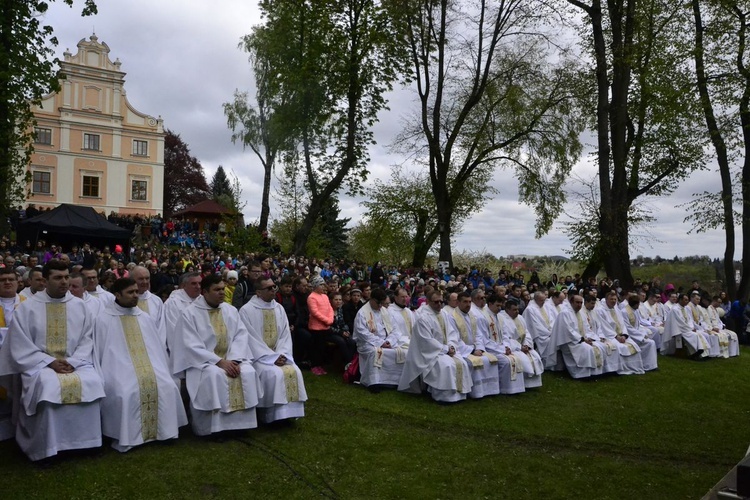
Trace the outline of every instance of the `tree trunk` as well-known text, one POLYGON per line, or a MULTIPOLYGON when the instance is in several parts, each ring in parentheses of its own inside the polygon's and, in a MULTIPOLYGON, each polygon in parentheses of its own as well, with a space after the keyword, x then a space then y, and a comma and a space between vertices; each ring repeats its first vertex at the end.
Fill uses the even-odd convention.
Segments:
POLYGON ((270 205, 269 201, 270 195, 271 177, 273 166, 273 161, 266 161, 264 167, 264 180, 262 197, 260 218, 258 228, 258 232, 262 234, 267 231, 268 222, 270 211, 270 205))
POLYGON ((411 266, 417 268, 423 267, 430 248, 434 242, 437 234, 436 228, 433 228, 428 235, 428 231, 427 227, 430 220, 430 214, 426 210, 421 212, 417 218, 415 235, 413 242, 413 254, 411 266))
POLYGON ((735 232, 734 221, 732 183, 727 148, 722 134, 718 126, 708 90, 704 59, 703 26, 699 0, 692 0, 692 5, 695 24, 695 53, 697 85, 709 135, 716 153, 722 184, 722 197, 725 241, 724 264, 724 282, 726 291, 730 299, 734 300, 736 296, 736 286, 734 274, 735 232))

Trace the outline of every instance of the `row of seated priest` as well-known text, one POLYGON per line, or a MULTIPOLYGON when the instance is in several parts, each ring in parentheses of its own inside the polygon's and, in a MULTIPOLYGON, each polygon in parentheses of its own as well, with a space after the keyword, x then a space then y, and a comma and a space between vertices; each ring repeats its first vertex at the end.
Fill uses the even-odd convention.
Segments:
POLYGON ((15 273, 0 269, 0 296, 3 300, 3 313, 0 317, 0 391, 5 397, 0 408, 0 438, 14 437, 30 460, 41 460, 64 450, 101 446, 103 435, 112 439, 112 446, 122 453, 146 442, 178 438, 179 428, 190 423, 195 435, 206 435, 221 431, 254 428, 263 423, 303 417, 307 397, 302 376, 292 357, 292 343, 285 313, 270 293, 261 292, 239 311, 224 301, 224 283, 219 275, 187 276, 179 289, 163 304, 148 291, 148 280, 139 279, 145 268, 136 268, 129 278, 118 279, 108 292, 102 290, 87 292, 80 275, 71 278, 66 264, 53 259, 42 268, 46 289, 26 298, 15 294, 15 273), (190 397, 187 413, 181 394, 181 384, 190 397))

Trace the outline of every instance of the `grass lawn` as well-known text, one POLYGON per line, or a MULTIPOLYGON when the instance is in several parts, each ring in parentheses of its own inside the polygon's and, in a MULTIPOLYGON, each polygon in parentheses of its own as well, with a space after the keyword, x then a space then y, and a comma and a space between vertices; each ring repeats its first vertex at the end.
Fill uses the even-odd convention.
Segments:
POLYGON ((561 374, 545 374, 543 387, 520 395, 495 397, 443 407, 424 397, 386 391, 375 395, 358 386, 344 385, 339 375, 315 377, 305 372, 308 394, 307 417, 290 425, 273 426, 230 435, 223 441, 194 437, 186 427, 180 439, 169 443, 152 443, 122 455, 107 447, 94 451, 64 453, 42 468, 29 462, 12 440, 0 443, 0 468, 3 472, 2 498, 317 498, 572 498, 589 499, 622 498, 640 499, 699 498, 741 459, 750 443, 750 349, 744 347, 740 358, 702 362, 660 357, 660 370, 643 376, 609 377, 593 381, 574 381, 561 374))

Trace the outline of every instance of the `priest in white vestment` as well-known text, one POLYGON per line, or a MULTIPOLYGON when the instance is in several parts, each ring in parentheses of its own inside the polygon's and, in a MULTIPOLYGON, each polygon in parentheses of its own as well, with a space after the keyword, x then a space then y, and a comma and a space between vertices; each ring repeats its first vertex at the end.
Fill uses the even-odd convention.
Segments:
POLYGON ((661 335, 663 335, 665 318, 664 311, 664 307, 656 293, 650 292, 646 300, 641 302, 639 309, 641 319, 644 323, 645 326, 654 332, 659 334, 659 344, 657 345, 657 349, 661 350, 661 335))
POLYGON ((19 294, 26 298, 30 298, 35 294, 44 290, 46 286, 41 267, 31 267, 26 273, 23 280, 28 284, 19 294))
POLYGON ((308 399, 302 375, 293 358, 293 344, 287 316, 283 306, 274 299, 277 288, 271 279, 261 279, 255 287, 256 295, 239 310, 240 319, 249 332, 249 340, 254 359, 253 365, 256 371, 263 390, 257 409, 257 414, 260 421, 264 423, 287 419, 294 419, 304 417, 304 402, 308 399))
POLYGON ((404 349, 408 349, 410 340, 412 333, 415 320, 414 312, 410 310, 409 303, 409 295, 406 289, 399 287, 396 291, 393 304, 387 308, 392 318, 392 323, 399 332, 399 339, 397 347, 404 349))
POLYGON ((519 305, 517 299, 511 298, 506 300, 504 310, 497 315, 502 321, 502 329, 504 337, 510 345, 513 352, 519 353, 524 372, 524 380, 526 389, 538 387, 542 387, 542 374, 544 370, 544 363, 541 357, 534 348, 534 339, 529 331, 525 318, 519 312, 519 305))
POLYGON ((500 394, 515 394, 525 392, 523 364, 520 352, 513 352, 508 339, 503 336, 502 327, 502 321, 498 318, 498 314, 503 308, 506 297, 493 293, 486 300, 483 289, 472 291, 472 306, 471 313, 475 315, 476 319, 478 334, 483 337, 485 350, 497 358, 497 362, 500 394))
POLYGON ((590 337, 587 323, 582 313, 584 298, 574 293, 569 299, 569 307, 560 307, 560 311, 553 324, 552 335, 553 340, 561 352, 565 366, 571 377, 577 379, 603 374, 603 358, 601 345, 597 345, 590 337))
POLYGON ((419 309, 405 365, 398 389, 409 392, 421 392, 421 383, 425 384, 433 399, 442 402, 457 402, 465 399, 472 387, 470 368, 458 353, 459 335, 457 331, 451 328, 446 315, 442 311, 443 299, 440 291, 432 291, 427 298, 426 305, 419 309))
POLYGON ((601 326, 597 310, 598 307, 603 307, 597 299, 596 295, 588 294, 584 297, 584 306, 580 311, 586 323, 584 324, 587 334, 587 338, 594 340, 593 345, 599 346, 602 357, 602 373, 616 373, 620 371, 621 367, 621 356, 619 350, 621 345, 615 337, 607 338, 606 333, 601 326))
MULTIPOLYGON (((610 341, 616 343, 620 357, 620 368, 617 374, 624 375, 639 375, 645 373, 644 359, 641 355, 641 347, 628 333, 620 307, 616 291, 610 291, 607 295, 597 306, 595 310, 597 317, 600 334, 610 341)), ((654 359, 650 361, 655 363, 654 359)))
POLYGON ((708 353, 709 357, 720 357, 720 340, 717 332, 712 331, 709 319, 701 315, 700 306, 701 297, 699 292, 695 291, 690 294, 690 301, 685 309, 691 314, 695 328, 703 337, 709 346, 708 353))
POLYGON ((359 366, 361 375, 360 382, 363 386, 397 386, 401 377, 406 359, 408 349, 401 347, 401 334, 394 323, 391 315, 383 305, 386 300, 387 296, 384 290, 379 287, 371 291, 370 299, 359 309, 355 318, 353 335, 359 355, 359 366))
MULTIPOLYGON (((1 357, 3 343, 7 335, 8 327, 12 319, 13 313, 22 301, 28 300, 25 296, 17 295, 18 281, 18 274, 10 267, 0 268, 0 359, 1 357)), ((2 375, 0 379, 0 441, 13 438, 15 434, 15 418, 13 414, 13 402, 20 399, 18 375, 2 375)))
POLYGON ((545 292, 539 291, 534 293, 533 300, 528 304, 523 313, 523 317, 534 342, 536 350, 541 358, 545 369, 550 370, 556 369, 557 361, 557 349, 554 345, 551 338, 552 324, 556 315, 551 315, 548 307, 545 307, 546 299, 545 292))
POLYGON ((721 305, 720 297, 716 295, 712 297, 711 303, 707 305, 706 310, 713 330, 725 335, 726 335, 726 345, 722 345, 721 353, 723 357, 732 357, 739 356, 739 346, 738 337, 736 333, 730 330, 726 329, 726 325, 722 321, 719 313, 719 309, 721 305))
POLYGON ((661 345, 661 335, 645 327, 639 311, 640 301, 638 295, 630 294, 627 300, 626 306, 620 310, 622 321, 625 327, 624 333, 639 346, 644 371, 650 371, 658 368, 657 359, 657 353, 658 349, 661 345))
POLYGON ((690 300, 687 294, 679 294, 676 305, 673 305, 668 316, 665 326, 664 334, 662 338, 663 345, 661 353, 665 355, 674 354, 676 349, 681 348, 685 346, 690 356, 694 359, 699 359, 708 357, 709 343, 704 334, 697 329, 693 322, 693 317, 691 313, 687 308, 690 300))
POLYGON ((161 336, 153 319, 138 307, 138 286, 133 278, 122 278, 115 281, 111 289, 116 301, 107 305, 94 321, 94 356, 97 369, 104 382, 106 397, 101 401, 102 433, 113 439, 112 448, 124 453, 136 446, 152 441, 174 439, 178 437, 180 427, 188 424, 179 389, 171 375, 167 356, 161 343, 161 336))
MULTIPOLYGON (((169 354, 170 367, 173 368, 173 346, 179 337, 181 337, 181 332, 177 331, 177 324, 182 315, 189 305, 193 303, 201 294, 201 277, 199 272, 192 272, 190 273, 185 273, 180 276, 179 289, 173 291, 164 303, 164 315, 165 329, 167 340, 167 346, 169 354)), ((178 377, 184 380, 184 372, 181 372, 178 377)), ((171 372, 175 372, 172 368, 171 372)))
MULTIPOLYGON (((499 394, 499 375, 496 366, 498 359, 494 354, 485 352, 484 336, 479 333, 477 320, 476 316, 471 314, 471 296, 469 292, 463 292, 458 295, 458 305, 448 317, 450 327, 456 330, 459 334, 457 349, 458 354, 464 358, 470 369, 473 384, 469 397, 476 399, 499 394)), ((478 294, 485 293, 480 289, 474 289, 473 293, 478 294)))
POLYGON ((72 295, 84 301, 85 304, 93 318, 97 318, 99 315, 105 304, 101 300, 96 298, 87 292, 85 287, 86 277, 80 273, 71 273, 69 285, 69 290, 72 295))
POLYGON ((138 307, 150 316, 156 324, 166 353, 167 349, 167 343, 164 312, 164 304, 161 298, 155 295, 150 292, 150 273, 147 268, 140 266, 136 266, 130 272, 130 277, 135 280, 138 286, 138 307))
POLYGON ((99 280, 97 270, 90 268, 85 268, 81 270, 81 274, 85 277, 85 282, 86 290, 90 295, 103 301, 104 305, 111 302, 114 302, 114 295, 102 288, 99 284, 99 280))
POLYGON ((239 317, 237 309, 224 301, 224 283, 218 275, 208 275, 201 280, 201 296, 186 309, 176 327, 182 334, 175 342, 173 353, 174 357, 173 373, 186 372, 186 384, 190 399, 190 406, 193 432, 197 435, 206 435, 221 431, 253 428, 257 427, 256 407, 263 393, 252 364, 253 357, 249 345, 249 333, 239 317))
POLYGON ((23 451, 32 461, 40 460, 66 450, 101 446, 100 398, 104 397, 103 383, 95 369, 93 361, 93 320, 83 302, 69 293, 69 272, 66 264, 54 258, 44 266, 43 275, 46 281, 46 290, 39 292, 20 304, 13 314, 7 337, 1 350, 0 375, 17 373, 21 375, 21 397, 16 430, 16 440, 23 451))

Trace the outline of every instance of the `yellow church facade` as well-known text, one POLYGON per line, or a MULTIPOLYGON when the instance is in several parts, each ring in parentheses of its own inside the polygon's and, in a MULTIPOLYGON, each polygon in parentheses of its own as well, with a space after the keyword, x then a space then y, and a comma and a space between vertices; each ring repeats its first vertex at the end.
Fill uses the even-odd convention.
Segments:
POLYGON ((124 76, 119 59, 112 62, 109 56, 110 48, 93 34, 88 40, 83 39, 77 44, 78 52, 74 55, 66 51, 61 66, 60 92, 45 96, 41 104, 33 109, 36 121, 34 151, 29 168, 31 179, 28 189, 27 203, 40 207, 55 207, 61 203, 90 206, 100 212, 109 213, 153 215, 162 213, 164 177, 164 128, 162 120, 136 110, 129 102, 124 87, 124 76))

